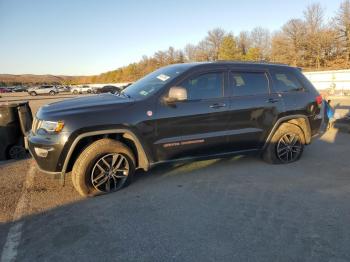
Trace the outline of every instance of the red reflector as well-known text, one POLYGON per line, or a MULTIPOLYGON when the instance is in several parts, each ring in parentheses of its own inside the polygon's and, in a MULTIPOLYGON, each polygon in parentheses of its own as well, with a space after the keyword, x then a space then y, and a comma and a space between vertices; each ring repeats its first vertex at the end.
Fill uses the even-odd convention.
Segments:
POLYGON ((323 100, 321 95, 320 95, 316 97, 316 102, 318 105, 322 104, 322 100, 323 100))

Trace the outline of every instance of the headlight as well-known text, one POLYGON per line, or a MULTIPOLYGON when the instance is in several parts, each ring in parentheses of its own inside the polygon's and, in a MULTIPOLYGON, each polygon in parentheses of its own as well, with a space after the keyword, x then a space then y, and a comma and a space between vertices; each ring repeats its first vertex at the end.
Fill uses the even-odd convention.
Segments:
POLYGON ((57 133, 61 132, 64 126, 64 122, 62 121, 56 121, 58 122, 52 121, 47 121, 43 120, 40 125, 38 129, 38 131, 41 130, 45 131, 47 133, 57 133))

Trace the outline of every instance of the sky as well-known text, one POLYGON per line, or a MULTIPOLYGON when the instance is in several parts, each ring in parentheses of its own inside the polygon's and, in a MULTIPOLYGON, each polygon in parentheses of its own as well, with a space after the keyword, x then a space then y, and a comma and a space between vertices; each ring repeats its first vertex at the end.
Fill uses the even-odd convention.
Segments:
MULTIPOLYGON (((306 6, 316 1, 305 0, 280 1, 274 0, 246 0, 242 1, 228 0, 113 0, 0 0, 0 73, 21 74, 91 75, 109 71, 139 60, 145 55, 150 56, 159 50, 165 50, 170 46, 177 48, 182 48, 188 43, 196 44, 206 36, 208 30, 218 27, 236 34, 243 30, 249 30, 259 26, 275 31, 291 18, 302 18, 306 6)), ((320 0, 319 2, 325 10, 325 18, 331 18, 336 12, 342 0, 320 0)))

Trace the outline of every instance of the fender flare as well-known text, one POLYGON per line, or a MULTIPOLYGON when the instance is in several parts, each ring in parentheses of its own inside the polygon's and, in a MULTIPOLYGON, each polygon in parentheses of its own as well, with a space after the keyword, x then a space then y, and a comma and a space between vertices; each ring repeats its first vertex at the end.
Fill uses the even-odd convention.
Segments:
POLYGON ((145 150, 137 136, 131 131, 127 129, 103 129, 105 130, 91 131, 82 133, 77 136, 72 143, 65 158, 61 173, 62 176, 64 177, 66 173, 68 166, 69 162, 76 147, 80 140, 86 137, 94 136, 96 135, 117 134, 123 134, 123 137, 132 140, 135 144, 137 151, 138 163, 138 167, 143 169, 146 171, 149 169, 150 165, 145 150))
POLYGON ((297 115, 290 115, 279 118, 274 125, 269 134, 264 144, 263 149, 265 149, 280 125, 282 123, 290 121, 290 120, 299 119, 301 118, 305 120, 306 128, 306 130, 302 129, 304 133, 306 142, 306 144, 309 144, 311 140, 311 129, 309 120, 306 115, 303 115, 299 114, 297 115))

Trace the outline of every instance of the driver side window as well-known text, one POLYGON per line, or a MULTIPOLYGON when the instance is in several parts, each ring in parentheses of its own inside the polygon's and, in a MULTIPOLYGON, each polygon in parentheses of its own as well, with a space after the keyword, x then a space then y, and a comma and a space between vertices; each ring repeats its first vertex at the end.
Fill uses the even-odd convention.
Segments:
POLYGON ((225 73, 219 72, 215 73, 210 73, 202 74, 198 76, 184 80, 179 86, 183 87, 187 90, 187 94, 188 100, 201 100, 214 98, 218 98, 223 96, 223 88, 224 80, 223 82, 224 74, 225 73))

